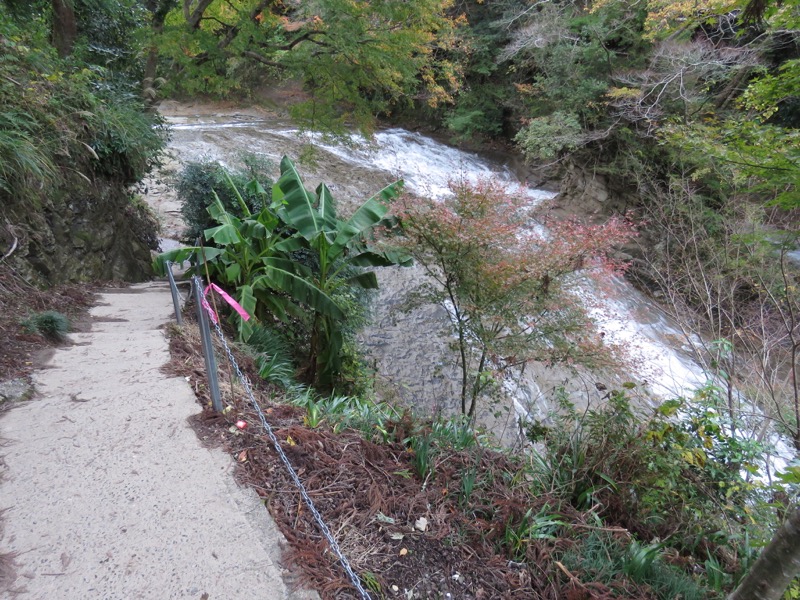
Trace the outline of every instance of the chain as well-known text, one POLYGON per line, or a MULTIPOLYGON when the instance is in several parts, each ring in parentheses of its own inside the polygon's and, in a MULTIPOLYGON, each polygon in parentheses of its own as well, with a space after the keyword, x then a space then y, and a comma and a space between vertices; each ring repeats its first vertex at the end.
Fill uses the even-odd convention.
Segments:
POLYGON ((371 600, 370 595, 363 586, 359 578, 352 568, 344 555, 330 530, 315 506, 312 500, 279 443, 278 439, 254 396, 249 379, 241 370, 226 340, 218 320, 206 300, 206 296, 199 283, 199 278, 195 278, 195 285, 197 297, 201 299, 203 308, 213 317, 209 319, 213 325, 226 353, 228 359, 233 367, 255 410, 258 415, 262 425, 280 458, 323 534, 351 581, 363 600, 371 600))

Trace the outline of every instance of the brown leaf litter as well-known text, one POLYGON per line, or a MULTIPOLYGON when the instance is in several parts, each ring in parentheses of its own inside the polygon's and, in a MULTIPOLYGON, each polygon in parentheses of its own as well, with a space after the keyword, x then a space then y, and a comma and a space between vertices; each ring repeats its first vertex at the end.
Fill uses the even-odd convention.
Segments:
MULTIPOLYGON (((412 425, 405 417, 389 424, 391 443, 378 443, 353 430, 334 433, 326 424, 313 429, 304 425, 302 408, 280 403, 281 391, 261 382, 255 394, 283 449, 348 560, 375 598, 408 598, 585 600, 618 597, 649 599, 656 597, 648 590, 624 580, 611 586, 581 580, 581 573, 572 573, 553 556, 580 543, 581 535, 593 528, 585 515, 551 496, 531 497, 525 482, 512 477, 519 470, 506 455, 490 450, 451 452, 437 462, 436 473, 425 481, 414 473, 413 454, 406 441, 412 425), (522 546, 522 555, 512 557, 504 540, 507 524, 520 523, 530 509, 533 513, 557 505, 560 520, 571 525, 564 537, 527 540, 522 546), (463 502, 460 480, 467 469, 474 469, 479 483, 467 503, 463 502)), ((230 369, 220 364, 220 384, 224 402, 233 408, 223 415, 212 412, 196 326, 189 318, 183 327, 170 327, 171 362, 165 368, 169 374, 188 377, 204 410, 192 420, 196 431, 206 443, 222 445, 236 463, 238 481, 259 493, 289 544, 285 559, 301 572, 301 583, 318 591, 325 600, 359 597, 332 553, 261 426, 255 410, 245 402, 245 394, 238 382, 231 385, 230 369), (242 431, 233 425, 241 419, 248 423, 242 431)), ((253 382, 258 380, 253 360, 239 351, 236 359, 253 382)))

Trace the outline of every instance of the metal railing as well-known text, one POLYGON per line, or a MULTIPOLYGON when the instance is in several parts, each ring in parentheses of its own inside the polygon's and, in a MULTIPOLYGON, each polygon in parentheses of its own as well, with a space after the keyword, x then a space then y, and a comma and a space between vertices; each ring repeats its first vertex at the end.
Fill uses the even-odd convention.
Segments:
MULTIPOLYGON (((331 550, 334 554, 351 582, 363 600, 371 600, 370 596, 345 556, 332 533, 322 517, 280 444, 278 439, 253 393, 249 379, 241 370, 226 339, 218 318, 206 299, 206 292, 203 287, 201 278, 196 274, 192 279, 191 291, 196 301, 197 316, 213 409, 218 412, 222 412, 223 408, 220 396, 217 366, 211 339, 210 323, 214 323, 214 328, 230 364, 233 368, 273 447, 313 517, 320 531, 326 539, 331 550)), ((180 305, 180 296, 171 270, 172 264, 167 262, 167 270, 178 324, 182 324, 180 305)))

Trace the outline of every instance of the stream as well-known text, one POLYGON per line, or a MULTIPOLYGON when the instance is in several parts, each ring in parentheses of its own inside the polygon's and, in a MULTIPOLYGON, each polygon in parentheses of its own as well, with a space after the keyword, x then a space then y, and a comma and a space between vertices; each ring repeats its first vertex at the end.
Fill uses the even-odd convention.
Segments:
MULTIPOLYGON (((493 159, 455 149, 423 135, 399 129, 380 130, 370 145, 354 135, 350 144, 333 144, 316 134, 300 133, 289 121, 273 115, 251 111, 198 110, 195 115, 190 107, 164 111, 172 129, 169 158, 164 169, 176 171, 187 161, 214 160, 233 166, 243 150, 265 156, 275 165, 275 178, 282 155, 288 155, 297 162, 299 171, 310 188, 325 180, 338 202, 340 213, 346 214, 387 184, 402 177, 410 191, 438 198, 446 193, 448 180, 454 176, 476 177, 496 176, 537 201, 553 198, 556 194, 526 187, 506 166, 493 159), (301 160, 313 145, 312 161, 301 160)), ((708 381, 701 368, 692 361, 683 333, 659 307, 621 278, 608 282, 602 294, 589 282, 581 287, 591 314, 608 341, 623 345, 630 357, 627 378, 613 373, 599 374, 530 362, 520 377, 503 385, 513 400, 507 405, 484 405, 477 418, 507 444, 518 439, 518 415, 546 416, 559 389, 579 408, 601 400, 605 389, 612 389, 631 378, 652 396, 665 398, 687 393, 708 381)), ((458 375, 447 314, 440 306, 425 306, 409 312, 404 310, 405 297, 425 277, 417 267, 378 269, 380 288, 373 309, 373 322, 359 336, 368 360, 376 372, 376 390, 383 399, 403 402, 425 412, 450 414, 458 411, 458 375)), ((162 216, 162 249, 176 245, 181 233, 180 206, 164 175, 148 182, 148 200, 162 216)))

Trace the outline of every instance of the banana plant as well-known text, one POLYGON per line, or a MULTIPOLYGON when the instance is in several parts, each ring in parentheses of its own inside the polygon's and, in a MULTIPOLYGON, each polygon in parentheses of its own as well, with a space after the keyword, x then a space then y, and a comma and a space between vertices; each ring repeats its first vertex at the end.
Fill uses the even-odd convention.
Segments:
MULTIPOLYGON (((288 316, 302 317, 301 307, 311 310, 310 343, 308 362, 308 380, 328 388, 341 367, 341 352, 344 341, 343 329, 347 318, 347 310, 334 299, 342 286, 376 290, 378 284, 375 272, 363 268, 410 264, 410 259, 402 255, 377 252, 368 243, 375 227, 393 227, 393 221, 386 218, 390 202, 399 195, 403 182, 394 182, 364 202, 347 221, 338 219, 332 194, 324 183, 313 192, 306 189, 294 164, 287 156, 281 160, 281 176, 273 187, 272 203, 255 215, 250 212, 233 184, 229 181, 240 204, 243 216, 239 218, 229 213, 216 196, 207 211, 219 225, 205 230, 203 237, 214 246, 181 248, 160 254, 155 263, 156 271, 164 274, 166 262, 200 261, 218 283, 233 290, 237 300, 250 315, 263 318, 270 314, 285 320, 288 316), (299 250, 314 257, 308 264, 297 258, 299 250)), ((241 340, 246 341, 252 332, 252 323, 235 316, 241 340)), ((252 182, 253 189, 265 193, 257 182, 252 182)))
MULTIPOLYGON (((281 176, 273 187, 273 201, 280 204, 276 214, 287 226, 297 231, 293 237, 299 246, 311 252, 315 259, 313 268, 299 268, 294 272, 314 286, 320 295, 330 299, 341 286, 353 286, 365 289, 377 289, 378 283, 374 270, 355 272, 354 267, 364 268, 411 264, 406 256, 377 252, 368 243, 375 227, 392 226, 393 222, 386 218, 390 202, 401 193, 402 181, 389 185, 361 204, 348 220, 338 220, 334 200, 329 188, 323 182, 313 192, 305 188, 301 177, 291 159, 284 157, 281 162, 281 176)), ((340 353, 343 345, 343 318, 310 306, 314 311, 311 332, 309 356, 309 379, 326 388, 341 367, 340 353)))
MULTIPOLYGON (((215 193, 214 201, 207 209, 218 225, 204 230, 204 238, 215 245, 180 248, 160 254, 156 259, 155 268, 158 273, 165 273, 167 261, 181 263, 190 259, 208 269, 209 276, 219 284, 235 291, 233 295, 248 314, 261 319, 271 315, 284 320, 289 316, 299 316, 298 302, 311 306, 314 310, 333 318, 344 319, 344 313, 332 300, 310 284, 310 273, 304 266, 289 259, 289 253, 300 247, 295 239, 287 232, 274 212, 274 206, 264 208, 257 214, 252 214, 241 199, 241 205, 244 217, 240 219, 227 211, 215 193)), ((253 330, 253 323, 234 315, 240 339, 246 342, 253 330)), ((236 196, 242 199, 234 185, 236 196)))

